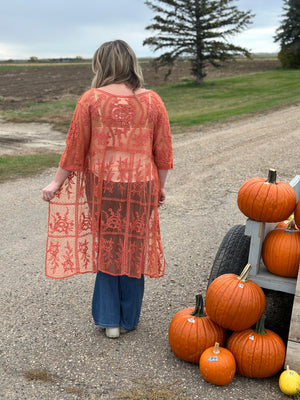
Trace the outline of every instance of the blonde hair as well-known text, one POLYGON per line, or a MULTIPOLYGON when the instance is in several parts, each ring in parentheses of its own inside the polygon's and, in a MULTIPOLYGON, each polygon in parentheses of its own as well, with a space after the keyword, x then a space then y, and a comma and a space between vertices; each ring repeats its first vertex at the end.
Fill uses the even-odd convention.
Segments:
POLYGON ((97 88, 114 83, 127 83, 134 92, 143 85, 143 75, 135 54, 131 48, 125 41, 119 40, 103 43, 96 51, 93 57, 92 64, 92 69, 95 75, 92 81, 91 88, 97 88))

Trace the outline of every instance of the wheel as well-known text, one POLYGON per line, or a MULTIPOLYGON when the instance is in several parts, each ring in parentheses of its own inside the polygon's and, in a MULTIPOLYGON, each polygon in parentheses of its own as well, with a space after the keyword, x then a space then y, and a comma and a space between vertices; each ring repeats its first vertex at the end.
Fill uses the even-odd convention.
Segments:
POLYGON ((250 244, 250 237, 244 234, 245 230, 245 225, 235 225, 230 229, 224 237, 218 250, 212 267, 208 281, 208 287, 214 279, 223 274, 231 273, 239 275, 242 271, 248 261, 249 252, 250 244))
MULTIPOLYGON (((234 225, 227 233, 224 237, 218 250, 212 267, 208 281, 208 287, 214 279, 221 275, 228 273, 232 273, 238 275, 241 273, 248 261, 250 244, 250 237, 245 235, 245 225, 234 225)), ((266 302, 265 312, 266 318, 265 324, 266 328, 275 331, 286 343, 288 336, 289 328, 294 296, 288 293, 262 288, 265 294, 266 302)))

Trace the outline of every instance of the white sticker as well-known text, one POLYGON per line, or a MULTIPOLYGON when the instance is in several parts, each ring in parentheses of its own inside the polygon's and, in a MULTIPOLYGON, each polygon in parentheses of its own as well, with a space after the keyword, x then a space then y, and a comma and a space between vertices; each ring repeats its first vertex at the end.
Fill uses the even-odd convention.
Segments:
POLYGON ((249 338, 250 340, 254 340, 254 336, 252 335, 250 335, 249 338))
POLYGON ((194 318, 190 318, 189 317, 188 322, 195 323, 195 319, 194 318))
POLYGON ((208 361, 218 361, 218 356, 210 356, 208 359, 208 361))
POLYGON ((240 284, 239 282, 238 287, 243 288, 244 286, 241 282, 240 284))

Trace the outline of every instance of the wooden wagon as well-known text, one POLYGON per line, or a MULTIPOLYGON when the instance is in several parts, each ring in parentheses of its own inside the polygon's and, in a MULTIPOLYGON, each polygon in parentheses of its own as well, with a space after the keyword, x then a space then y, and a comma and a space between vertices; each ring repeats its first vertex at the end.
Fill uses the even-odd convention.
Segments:
MULTIPOLYGON (((287 278, 275 275, 269 272, 264 265, 261 256, 262 245, 265 237, 270 230, 274 229, 276 224, 259 222, 248 219, 245 225, 236 225, 230 229, 224 238, 219 248, 214 261, 208 281, 208 286, 216 277, 226 273, 232 273, 239 274, 243 268, 248 262, 252 267, 248 278, 257 283, 264 291, 272 296, 278 294, 276 302, 281 303, 284 295, 287 300, 285 315, 288 324, 286 334, 287 348, 285 364, 296 371, 300 371, 300 270, 299 268, 298 278, 287 278)), ((300 175, 297 175, 290 183, 296 192, 297 200, 300 198, 300 175)), ((275 319, 275 315, 270 315, 271 321, 275 319)))

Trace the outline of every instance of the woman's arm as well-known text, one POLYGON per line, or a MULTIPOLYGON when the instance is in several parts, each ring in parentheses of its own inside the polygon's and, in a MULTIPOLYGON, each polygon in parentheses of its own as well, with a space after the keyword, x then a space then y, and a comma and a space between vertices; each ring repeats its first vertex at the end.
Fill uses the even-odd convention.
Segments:
POLYGON ((57 171, 53 180, 49 185, 42 190, 42 196, 41 196, 43 200, 48 201, 52 200, 54 198, 55 194, 70 174, 72 171, 67 170, 60 167, 58 167, 57 171))
POLYGON ((158 169, 158 174, 160 179, 161 185, 161 195, 158 204, 158 206, 160 206, 164 204, 166 199, 165 184, 168 172, 168 170, 158 169))

